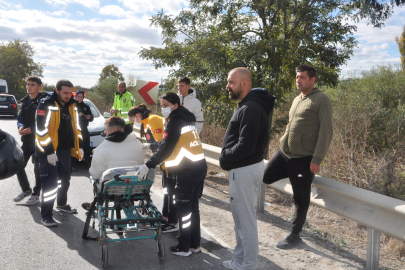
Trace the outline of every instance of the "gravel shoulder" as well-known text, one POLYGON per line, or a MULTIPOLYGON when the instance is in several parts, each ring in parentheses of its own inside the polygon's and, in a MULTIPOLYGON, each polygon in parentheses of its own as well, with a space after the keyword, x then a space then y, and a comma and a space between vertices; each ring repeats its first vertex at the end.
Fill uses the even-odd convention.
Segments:
MULTIPOLYGON (((290 221, 294 213, 293 201, 290 196, 281 194, 267 187, 266 192, 266 201, 271 204, 266 206, 263 214, 257 213, 259 232, 259 269, 365 269, 365 264, 367 241, 367 228, 347 219, 326 210, 311 205, 306 225, 302 233, 303 243, 290 250, 282 250, 275 248, 274 244, 285 237, 289 233, 291 226, 290 221)), ((229 202, 227 172, 210 164, 205 182, 204 194, 200 201, 201 220, 202 228, 211 232, 215 235, 218 243, 224 245, 230 250, 236 245, 233 227, 234 224, 230 210, 229 202)), ((380 269, 405 269, 405 258, 398 256, 390 243, 383 243, 388 238, 383 235, 380 250, 380 269)))

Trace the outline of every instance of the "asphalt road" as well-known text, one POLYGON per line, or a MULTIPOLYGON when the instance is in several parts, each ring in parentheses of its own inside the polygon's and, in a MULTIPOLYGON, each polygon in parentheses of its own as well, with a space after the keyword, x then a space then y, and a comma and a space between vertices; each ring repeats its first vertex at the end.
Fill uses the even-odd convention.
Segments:
MULTIPOLYGON (((28 198, 18 203, 14 203, 13 198, 21 192, 16 176, 0 181, 0 199, 1 203, 0 218, 0 269, 102 269, 100 241, 84 241, 81 237, 85 219, 85 211, 81 207, 81 202, 91 202, 93 198, 92 189, 87 170, 82 170, 72 173, 70 188, 68 194, 68 203, 73 207, 78 209, 78 214, 62 214, 54 209, 54 218, 61 224, 56 227, 47 228, 41 224, 40 209, 40 204, 27 207, 24 203, 28 198)), ((177 244, 177 233, 163 234, 166 255, 164 263, 160 263, 157 254, 157 242, 153 239, 108 243, 109 262, 108 269, 224 269, 222 265, 223 258, 232 258, 231 251, 214 240, 215 235, 202 229, 202 242, 207 252, 193 254, 188 257, 181 257, 170 254, 167 248, 177 244)), ((0 117, 0 128, 10 133, 20 142, 20 137, 17 133, 16 119, 5 117, 0 117)), ((153 188, 152 199, 156 206, 161 209, 162 196, 161 189, 153 188)), ((34 183, 33 164, 29 161, 26 170, 32 188, 34 183)), ((155 181, 154 187, 161 183, 159 174, 155 181)))

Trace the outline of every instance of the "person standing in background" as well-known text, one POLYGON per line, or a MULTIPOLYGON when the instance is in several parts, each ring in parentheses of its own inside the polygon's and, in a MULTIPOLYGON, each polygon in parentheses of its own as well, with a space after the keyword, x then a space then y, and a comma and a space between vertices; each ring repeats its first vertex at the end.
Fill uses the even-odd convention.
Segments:
POLYGON ((133 123, 129 120, 128 113, 129 109, 132 108, 135 103, 135 99, 133 98, 132 94, 126 91, 126 84, 123 80, 118 83, 118 92, 115 93, 113 107, 111 108, 110 113, 113 116, 119 116, 123 118, 126 124, 124 133, 128 134, 132 133, 133 129, 133 123))
POLYGON ((221 154, 219 160, 221 168, 229 171, 228 175, 229 185, 229 196, 232 215, 235 223, 234 227, 236 238, 236 245, 234 252, 235 260, 224 261, 223 266, 229 269, 241 270, 242 269, 257 269, 257 258, 259 250, 257 218, 255 207, 259 188, 263 179, 264 163, 263 157, 264 151, 268 143, 269 131, 269 116, 273 109, 274 105, 275 97, 270 95, 266 89, 252 89, 252 75, 249 69, 243 67, 239 67, 229 71, 227 80, 228 82, 227 87, 229 98, 240 101, 230 121, 224 137, 221 154))
POLYGON ((184 76, 178 79, 178 90, 179 90, 178 94, 180 98, 180 105, 184 106, 186 108, 192 113, 193 113, 196 118, 196 120, 195 124, 197 128, 199 134, 200 134, 203 127, 204 121, 203 111, 201 106, 201 102, 197 99, 197 95, 196 90, 190 87, 190 80, 188 77, 184 76))
POLYGON ((94 118, 92 113, 90 107, 83 102, 84 98, 84 91, 82 90, 77 90, 75 94, 75 98, 77 102, 76 105, 77 110, 79 118, 79 124, 81 129, 81 133, 83 138, 83 140, 84 160, 86 164, 86 167, 89 168, 91 164, 90 159, 91 152, 90 143, 90 137, 88 129, 89 122, 92 122, 94 118))
POLYGON ((21 109, 17 118, 17 123, 18 131, 21 136, 23 155, 24 153, 24 165, 22 169, 18 171, 17 176, 22 192, 14 198, 14 202, 19 202, 27 196, 32 195, 26 202, 25 205, 34 205, 39 203, 39 197, 41 189, 41 179, 39 173, 39 161, 35 156, 35 116, 38 104, 41 99, 47 96, 47 94, 40 91, 42 87, 42 82, 40 78, 32 76, 25 79, 27 92, 28 95, 19 101, 20 107, 21 109), (32 155, 34 162, 35 185, 32 191, 30 187, 25 168, 32 155))
POLYGON ((320 164, 326 155, 333 136, 333 130, 332 121, 333 117, 332 108, 332 103, 328 96, 314 86, 317 77, 317 73, 314 67, 306 65, 301 65, 296 68, 296 83, 297 89, 301 92, 294 100, 289 112, 289 123, 287 124, 286 131, 279 141, 279 148, 273 155, 267 164, 265 170, 263 180, 264 184, 271 184, 281 179, 289 178, 292 186, 295 205, 295 212, 292 229, 291 233, 282 240, 276 243, 276 247, 281 248, 289 248, 294 246, 302 241, 299 234, 302 230, 306 217, 310 202, 311 187, 315 174, 319 173, 320 169, 320 164))

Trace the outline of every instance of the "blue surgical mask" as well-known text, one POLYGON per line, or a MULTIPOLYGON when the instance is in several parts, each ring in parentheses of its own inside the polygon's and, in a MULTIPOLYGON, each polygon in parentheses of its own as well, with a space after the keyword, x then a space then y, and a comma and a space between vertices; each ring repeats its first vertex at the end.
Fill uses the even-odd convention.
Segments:
POLYGON ((171 112, 171 108, 173 108, 174 104, 173 106, 169 108, 170 107, 162 108, 162 113, 163 117, 167 118, 170 114, 171 112))

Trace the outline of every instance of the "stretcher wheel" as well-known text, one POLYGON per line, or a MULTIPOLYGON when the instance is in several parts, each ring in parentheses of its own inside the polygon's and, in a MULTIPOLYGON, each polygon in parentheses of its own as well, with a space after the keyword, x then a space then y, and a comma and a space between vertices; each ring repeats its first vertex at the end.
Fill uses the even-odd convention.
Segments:
POLYGON ((102 256, 103 268, 105 269, 107 268, 108 260, 108 252, 107 245, 106 243, 102 243, 102 256))
POLYGON ((164 244, 161 236, 159 235, 157 238, 158 254, 159 259, 161 263, 163 263, 165 259, 164 244))

